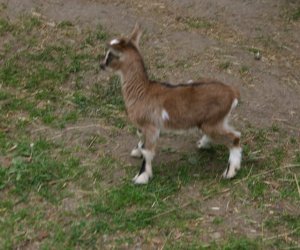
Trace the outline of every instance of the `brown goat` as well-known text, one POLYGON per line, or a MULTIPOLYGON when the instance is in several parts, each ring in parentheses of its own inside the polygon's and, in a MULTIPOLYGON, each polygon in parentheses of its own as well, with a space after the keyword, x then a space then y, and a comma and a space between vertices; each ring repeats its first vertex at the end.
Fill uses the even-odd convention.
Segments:
POLYGON ((228 125, 228 118, 233 108, 238 104, 239 92, 232 87, 215 80, 205 80, 176 85, 149 80, 142 57, 139 51, 139 42, 141 35, 140 29, 137 24, 129 38, 113 39, 108 46, 108 51, 103 62, 100 65, 102 69, 111 69, 119 74, 121 78, 122 92, 128 116, 131 122, 138 128, 140 140, 137 147, 132 150, 131 155, 135 157, 143 157, 143 162, 140 170, 133 180, 136 184, 146 184, 152 176, 152 167, 151 163, 155 153, 156 142, 159 137, 160 131, 164 129, 187 129, 196 127, 200 129, 204 134, 198 143, 198 148, 203 148, 208 147, 211 142, 224 144, 230 149, 229 163, 223 175, 224 178, 231 178, 235 176, 237 170, 240 169, 242 150, 240 146, 240 133, 236 131, 228 125))

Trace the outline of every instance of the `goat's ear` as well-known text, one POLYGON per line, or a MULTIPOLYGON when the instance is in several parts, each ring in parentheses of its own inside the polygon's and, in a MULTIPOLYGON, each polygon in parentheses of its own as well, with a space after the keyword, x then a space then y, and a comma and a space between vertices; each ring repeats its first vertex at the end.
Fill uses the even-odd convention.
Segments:
POLYGON ((140 26, 138 23, 136 23, 134 28, 130 36, 130 40, 138 49, 139 47, 139 43, 142 33, 140 26))

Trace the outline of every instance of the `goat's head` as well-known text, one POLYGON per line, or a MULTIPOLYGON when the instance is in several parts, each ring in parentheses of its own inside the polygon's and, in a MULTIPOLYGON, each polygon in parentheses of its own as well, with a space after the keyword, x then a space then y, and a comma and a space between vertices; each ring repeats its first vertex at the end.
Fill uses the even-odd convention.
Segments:
POLYGON ((109 42, 108 45, 108 50, 104 59, 100 64, 100 68, 104 70, 106 69, 110 69, 114 71, 118 71, 121 70, 123 64, 126 63, 130 63, 130 60, 134 60, 137 55, 139 55, 139 41, 142 33, 138 24, 136 24, 131 35, 127 38, 114 39, 109 42))

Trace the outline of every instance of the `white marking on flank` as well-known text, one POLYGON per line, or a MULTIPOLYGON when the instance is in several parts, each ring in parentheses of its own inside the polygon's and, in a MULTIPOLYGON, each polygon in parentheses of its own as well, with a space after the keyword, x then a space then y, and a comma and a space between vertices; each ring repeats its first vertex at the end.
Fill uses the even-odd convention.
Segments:
POLYGON ((113 39, 112 41, 111 39, 110 45, 113 45, 118 44, 121 42, 117 39, 113 39))
POLYGON ((197 143, 198 148, 200 148, 201 150, 201 148, 205 149, 210 148, 210 144, 212 141, 210 137, 204 134, 202 137, 197 143))
POLYGON ((163 109, 162 112, 162 119, 165 120, 169 120, 169 115, 165 109, 163 109))
POLYGON ((194 82, 193 80, 188 80, 188 82, 186 83, 190 84, 194 82))
POLYGON ((232 110, 236 107, 238 103, 238 99, 234 99, 233 104, 232 102, 231 110, 232 110))

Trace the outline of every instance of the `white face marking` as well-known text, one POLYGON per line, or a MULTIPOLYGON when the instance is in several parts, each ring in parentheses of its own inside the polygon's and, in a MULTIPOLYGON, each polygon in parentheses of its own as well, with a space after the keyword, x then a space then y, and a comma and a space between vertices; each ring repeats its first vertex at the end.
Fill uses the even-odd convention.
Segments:
POLYGON ((165 109, 163 109, 162 112, 162 118, 165 122, 165 120, 169 120, 170 119, 169 115, 165 109))
POLYGON ((108 50, 104 59, 105 64, 107 60, 110 52, 110 50, 108 50))
POLYGON ((111 39, 110 45, 113 45, 118 44, 121 42, 117 39, 113 39, 112 41, 111 39))
POLYGON ((190 80, 186 83, 190 84, 194 82, 193 80, 190 80))

